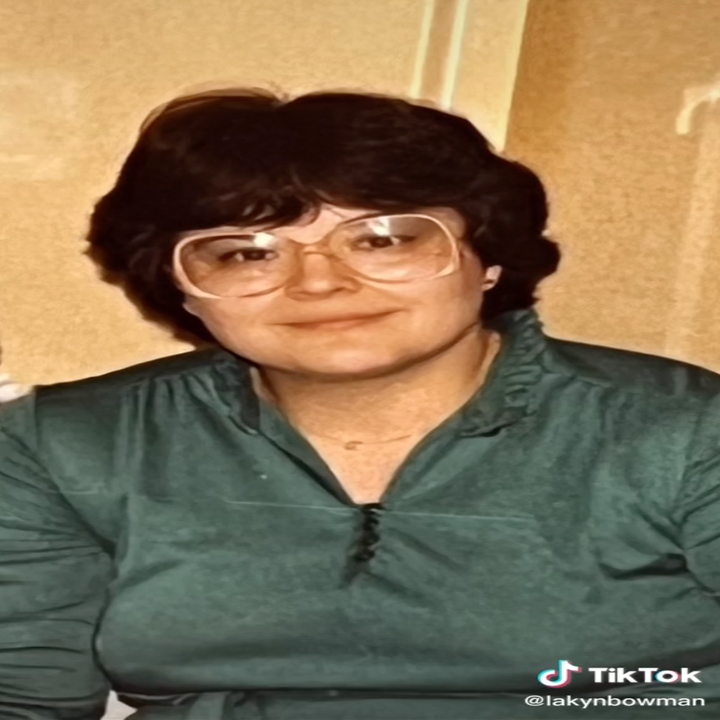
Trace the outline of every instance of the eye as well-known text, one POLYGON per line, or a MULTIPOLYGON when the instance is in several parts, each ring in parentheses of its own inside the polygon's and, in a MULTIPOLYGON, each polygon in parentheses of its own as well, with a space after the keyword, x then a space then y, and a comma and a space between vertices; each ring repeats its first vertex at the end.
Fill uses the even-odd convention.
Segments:
POLYGON ((401 244, 411 242, 417 238, 413 235, 389 234, 385 235, 375 234, 368 234, 357 239, 355 244, 370 243, 371 247, 377 249, 383 249, 389 247, 396 247, 401 244))
POLYGON ((244 248, 240 249, 230 250, 221 253, 215 256, 219 262, 224 263, 234 260, 240 262, 257 261, 266 260, 267 258, 265 254, 270 251, 260 248, 244 248))
POLYGON ((267 260, 267 253, 272 252, 272 248, 265 247, 272 244, 267 239, 253 235, 233 235, 218 237, 206 238, 201 240, 198 248, 201 255, 211 262, 219 264, 241 263, 262 261, 267 260))

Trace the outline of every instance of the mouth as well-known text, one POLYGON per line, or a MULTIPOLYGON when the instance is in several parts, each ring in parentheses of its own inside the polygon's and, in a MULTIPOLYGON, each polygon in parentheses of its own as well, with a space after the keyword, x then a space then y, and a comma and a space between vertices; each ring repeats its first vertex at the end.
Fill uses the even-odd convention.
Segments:
POLYGON ((367 324, 385 317, 391 313, 383 313, 369 316, 359 316, 354 318, 350 318, 342 320, 319 322, 299 323, 291 323, 290 326, 305 329, 332 330, 339 330, 367 324))

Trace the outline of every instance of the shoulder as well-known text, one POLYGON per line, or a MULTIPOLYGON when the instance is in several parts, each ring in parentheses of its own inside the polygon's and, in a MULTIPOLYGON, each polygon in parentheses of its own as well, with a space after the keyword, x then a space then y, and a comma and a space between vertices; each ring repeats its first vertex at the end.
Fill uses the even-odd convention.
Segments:
POLYGON ((81 400, 86 401, 103 396, 115 396, 139 386, 145 386, 168 381, 181 381, 186 377, 207 373, 217 361, 228 353, 218 348, 209 348, 155 359, 109 372, 77 380, 45 385, 36 385, 38 397, 44 405, 58 400, 64 402, 81 400))
MULTIPOLYGON (((632 438, 632 443, 625 446, 649 457, 658 457, 667 451, 673 458, 666 456, 668 467, 677 461, 690 462, 691 458, 717 453, 717 428, 720 424, 720 374, 698 365, 664 356, 548 337, 548 352, 546 356, 546 370, 562 388, 573 387, 563 408, 570 408, 570 414, 576 424, 589 415, 602 418, 604 431, 620 439, 632 438)), ((558 386, 551 381, 548 398, 553 397, 558 386)))
POLYGON ((151 360, 95 376, 59 383, 34 386, 30 394, 1 406, 0 413, 5 419, 6 424, 31 424, 39 446, 59 448, 63 443, 82 444, 84 448, 91 439, 96 446, 111 441, 133 424, 138 432, 150 422, 155 414, 176 415, 193 407, 193 403, 184 401, 187 397, 212 404, 222 400, 218 388, 216 367, 237 358, 221 348, 209 348, 151 360))
POLYGON ((692 398, 700 401, 720 396, 720 374, 698 365, 660 355, 569 340, 548 336, 548 369, 561 375, 572 376, 578 381, 597 385, 618 392, 662 399, 692 398))
POLYGON ((142 405, 146 412, 157 402, 188 393, 199 395, 213 393, 213 380, 218 365, 229 361, 230 353, 222 348, 210 348, 159 358, 87 378, 48 385, 37 385, 34 389, 37 400, 38 413, 47 419, 59 411, 66 417, 79 413, 86 418, 90 415, 99 420, 108 415, 114 415, 128 406, 142 405))
POLYGON ((30 393, 0 406, 0 463, 19 464, 17 458, 33 458, 32 462, 44 467, 62 493, 68 497, 92 499, 99 496, 100 491, 123 494, 128 475, 123 470, 139 459, 144 452, 153 453, 167 448, 172 442, 173 428, 194 426, 210 408, 224 410, 228 401, 223 382, 228 375, 233 376, 236 372, 224 373, 218 369, 238 362, 238 357, 221 348, 212 348, 152 360, 103 374, 74 381, 35 386, 30 393))
MULTIPOLYGON (((566 422, 575 427, 587 427, 597 434, 597 442, 609 448, 612 456, 625 467, 618 480, 647 499, 652 507, 660 503, 667 508, 674 508, 687 475, 696 465, 718 466, 718 428, 720 424, 720 374, 696 364, 655 354, 548 337, 545 366, 550 380, 544 396, 549 405, 566 413, 566 422)), ((710 483, 718 487, 720 477, 715 470, 710 483)))

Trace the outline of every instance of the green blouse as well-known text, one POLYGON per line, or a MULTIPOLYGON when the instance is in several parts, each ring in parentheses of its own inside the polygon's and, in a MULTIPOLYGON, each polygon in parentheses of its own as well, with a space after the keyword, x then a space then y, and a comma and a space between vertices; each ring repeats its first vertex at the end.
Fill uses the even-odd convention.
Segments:
POLYGON ((720 718, 720 376, 700 367, 661 357, 546 336, 534 309, 505 313, 490 323, 505 339, 483 388, 414 447, 378 504, 354 504, 317 452, 277 409, 254 394, 247 361, 220 347, 164 358, 96 377, 44 386, 0 408, 0 720, 99 720, 112 689, 137 711, 132 720, 458 720, 636 718, 720 718), (588 670, 598 667, 698 671, 701 682, 613 682, 588 670), (545 687, 537 677, 564 659, 583 669, 562 687, 545 687))

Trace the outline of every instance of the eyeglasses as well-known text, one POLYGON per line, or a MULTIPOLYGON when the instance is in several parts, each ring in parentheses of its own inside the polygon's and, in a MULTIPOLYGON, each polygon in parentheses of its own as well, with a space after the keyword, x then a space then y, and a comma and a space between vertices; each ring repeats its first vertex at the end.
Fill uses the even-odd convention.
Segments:
POLYGON ((300 252, 322 254, 336 258, 354 274, 379 282, 398 283, 444 276, 457 269, 460 255, 457 239, 440 219, 425 214, 395 214, 354 219, 341 223, 320 240, 310 246, 269 232, 219 231, 194 232, 185 236, 174 248, 172 269, 188 295, 208 298, 241 297, 268 293, 282 286, 298 268, 300 252), (323 250, 310 249, 323 245, 323 250))

